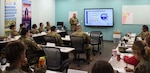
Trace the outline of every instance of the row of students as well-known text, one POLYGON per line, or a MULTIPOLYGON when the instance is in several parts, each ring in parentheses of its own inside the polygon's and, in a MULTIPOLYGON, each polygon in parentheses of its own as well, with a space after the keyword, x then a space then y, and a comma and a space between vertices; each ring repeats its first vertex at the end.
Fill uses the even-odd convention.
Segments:
MULTIPOLYGON (((31 33, 34 34, 40 33, 44 31, 44 30, 49 31, 51 27, 50 22, 46 22, 46 24, 45 29, 43 23, 41 23, 39 24, 39 28, 37 30, 37 25, 35 24, 32 25, 31 33)), ((25 23, 24 23, 20 24, 20 26, 19 31, 16 30, 16 25, 10 25, 10 33, 11 37, 18 36, 20 34, 21 34, 22 27, 23 28, 25 28, 25 23)))
POLYGON ((45 29, 43 23, 41 23, 39 24, 39 28, 37 30, 37 25, 35 24, 32 25, 31 33, 34 34, 40 33, 45 31, 46 29, 47 33, 51 28, 50 22, 46 22, 46 24, 45 29))

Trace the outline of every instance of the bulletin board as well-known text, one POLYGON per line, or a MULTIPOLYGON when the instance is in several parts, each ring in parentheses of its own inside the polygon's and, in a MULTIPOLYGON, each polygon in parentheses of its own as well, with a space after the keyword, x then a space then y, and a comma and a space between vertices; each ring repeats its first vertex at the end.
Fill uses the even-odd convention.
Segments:
POLYGON ((122 8, 122 24, 150 24, 150 5, 123 5, 122 8))

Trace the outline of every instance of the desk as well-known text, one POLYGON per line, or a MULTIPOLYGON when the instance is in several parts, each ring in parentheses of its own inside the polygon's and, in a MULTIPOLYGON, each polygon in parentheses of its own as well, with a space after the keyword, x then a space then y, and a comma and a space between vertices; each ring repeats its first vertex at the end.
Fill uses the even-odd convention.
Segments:
POLYGON ((44 73, 63 73, 61 72, 53 71, 49 70, 45 70, 47 71, 44 73))
POLYGON ((65 41, 71 41, 70 36, 71 35, 66 35, 65 37, 61 37, 62 40, 65 41))
POLYGON ((43 32, 36 34, 32 34, 33 39, 35 37, 44 36, 48 33, 44 32, 43 32))
MULTIPOLYGON (((4 64, 6 65, 1 65, 0 68, 3 72, 4 71, 6 67, 10 65, 9 63, 4 64)), ((1 63, 0 62, 0 64, 1 64, 1 63)))
MULTIPOLYGON (((40 46, 44 48, 45 47, 51 47, 60 48, 60 51, 63 53, 68 53, 76 49, 74 48, 68 47, 64 47, 52 45, 42 45, 40 46)), ((53 44, 54 44, 54 43, 53 42, 53 44)))
POLYGON ((72 69, 68 69, 68 73, 89 73, 86 71, 84 71, 72 69))
POLYGON ((68 47, 64 47, 56 46, 56 48, 60 48, 60 51, 64 53, 68 53, 76 49, 74 48, 68 47))
MULTIPOLYGON (((86 71, 84 71, 72 69, 68 69, 68 73, 89 73, 86 71)), ((8 65, 9 67, 9 63, 6 63, 6 65, 2 65, 0 68, 3 72, 8 65)), ((54 71, 48 70, 47 69, 45 73, 61 73, 63 72, 54 71)))
MULTIPOLYGON (((121 46, 121 43, 118 44, 118 46, 116 47, 117 54, 120 54, 121 60, 120 61, 117 61, 117 57, 116 56, 115 57, 113 56, 110 58, 109 62, 111 64, 114 70, 117 70, 119 73, 132 73, 132 72, 127 72, 124 70, 124 67, 128 66, 130 68, 134 69, 134 66, 133 65, 127 64, 124 62, 123 58, 126 55, 126 56, 133 56, 133 54, 132 53, 122 53, 120 52, 118 47, 121 46)), ((128 51, 132 52, 131 46, 132 47, 133 44, 135 40, 136 34, 135 33, 131 33, 129 34, 129 37, 126 36, 123 37, 123 39, 127 39, 128 41, 127 44, 125 44, 125 47, 128 47, 128 51), (130 38, 129 37, 130 37, 130 38)))
POLYGON ((124 67, 128 66, 127 67, 134 69, 134 66, 129 64, 127 64, 124 62, 125 61, 121 59, 120 61, 117 61, 117 57, 111 57, 111 60, 110 58, 109 62, 112 66, 114 70, 116 70, 120 73, 133 73, 131 72, 126 72, 124 68, 124 67))
MULTIPOLYGON (((48 35, 47 34, 46 32, 42 32, 37 34, 32 34, 32 37, 36 37, 48 35)), ((57 33, 62 33, 67 31, 57 30, 57 33)))

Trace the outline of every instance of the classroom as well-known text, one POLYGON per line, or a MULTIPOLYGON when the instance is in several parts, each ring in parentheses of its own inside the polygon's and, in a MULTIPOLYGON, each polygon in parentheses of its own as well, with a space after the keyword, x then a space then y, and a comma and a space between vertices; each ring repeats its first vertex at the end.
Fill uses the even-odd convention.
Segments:
MULTIPOLYGON (((13 10, 9 9, 10 4, 15 7, 14 11, 15 11, 14 15, 15 24, 14 22, 17 32, 20 28, 20 24, 24 23, 28 30, 32 29, 33 24, 34 24, 38 25, 35 27, 40 27, 39 23, 42 23, 44 28, 45 27, 47 22, 49 22, 51 27, 56 25, 56 27, 52 28, 57 30, 57 33, 61 33, 61 39, 68 45, 67 48, 72 49, 69 52, 76 49, 76 48, 72 46, 70 47, 70 40, 68 44, 68 38, 66 41, 66 37, 62 37, 62 35, 65 36, 69 34, 67 32, 63 33, 65 31, 58 31, 58 26, 57 26, 59 22, 62 22, 62 25, 66 31, 71 30, 70 18, 72 18, 74 13, 76 14, 76 18, 78 19, 78 24, 80 27, 76 26, 76 31, 78 28, 80 29, 91 37, 90 33, 93 31, 100 31, 101 33, 102 38, 101 43, 96 46, 91 45, 93 46, 92 53, 93 61, 91 61, 89 65, 82 65, 79 67, 75 65, 77 64, 71 64, 69 68, 70 72, 75 70, 76 73, 76 70, 82 73, 92 73, 92 67, 95 63, 96 61, 100 60, 104 60, 108 62, 112 65, 113 69, 115 70, 119 69, 118 72, 123 72, 126 70, 122 70, 112 64, 113 62, 114 64, 114 59, 112 55, 114 55, 114 51, 112 50, 116 49, 118 55, 118 49, 122 43, 122 40, 126 42, 127 38, 130 45, 130 50, 134 50, 132 48, 135 42, 138 40, 142 41, 148 38, 144 32, 144 39, 142 36, 138 36, 143 32, 143 27, 145 24, 147 29, 150 25, 150 14, 149 16, 150 10, 150 0, 11 0, 0 0, 0 26, 1 24, 0 31, 0 36, 5 38, 8 37, 7 33, 5 32, 10 31, 9 27, 14 23, 9 23, 9 17, 11 17, 11 15, 9 15, 9 11, 13 14, 13 10), (106 14, 106 18, 99 17, 98 15, 102 13, 101 11, 106 11, 105 14, 106 14), (96 22, 96 19, 101 19, 105 22, 102 23, 107 23, 106 26, 102 24, 99 24, 99 20, 96 22), (24 12, 26 11, 30 12, 29 13, 29 18, 30 18, 29 23, 28 25, 28 21, 26 21, 28 17, 28 13, 24 12), (93 13, 91 13, 91 17, 87 12, 89 11, 90 13, 90 9, 92 11, 93 9, 93 13), (91 19, 90 23, 96 25, 94 26, 92 25, 88 26, 88 23, 91 19), (111 12, 107 12, 107 10, 111 10, 111 12), (111 25, 110 27, 109 25, 109 21, 111 25), (100 11, 98 12, 96 14, 96 11, 100 11), (82 72, 82 71, 86 71, 87 72, 82 72), (131 45, 132 42, 132 47, 131 45), (103 59, 98 59, 101 58, 103 59)), ((39 34, 45 37, 45 36, 49 32, 44 29, 46 32, 39 34)), ((41 38, 39 43, 39 40, 34 39, 37 44, 41 44, 41 38)), ((69 53, 69 59, 71 55, 71 59, 72 59, 74 55, 69 53)), ((35 37, 39 37, 39 35, 32 35, 33 39, 35 37)), ((54 48, 63 48, 61 44, 61 47, 56 45, 57 47, 54 48)), ((44 42, 46 41, 42 41, 42 46, 39 47, 43 47, 43 42, 46 43, 44 42)), ((8 42, 1 42, 0 40, 0 44, 8 42)), ((123 63, 118 63, 118 64, 118 66, 123 66, 119 65, 123 63)), ((121 58, 121 62, 125 62, 121 58)), ((69 37, 71 41, 71 34, 69 37)), ((123 52, 123 56, 126 55, 123 52)), ((120 56, 122 53, 119 52, 120 56)), ((127 66, 126 65, 126 62, 125 64, 122 65, 127 66)), ((148 35, 150 34, 148 30, 148 35)), ((19 36, 17 40, 21 37, 19 36)), ((52 73, 50 72, 45 72, 48 73, 52 73)), ((82 55, 80 56, 84 56, 86 55, 82 55)), ((132 65, 131 63, 131 67, 133 67, 132 65)), ((63 46, 64 47, 66 48, 66 46, 63 46)), ((58 73, 60 72, 55 72, 58 73)))

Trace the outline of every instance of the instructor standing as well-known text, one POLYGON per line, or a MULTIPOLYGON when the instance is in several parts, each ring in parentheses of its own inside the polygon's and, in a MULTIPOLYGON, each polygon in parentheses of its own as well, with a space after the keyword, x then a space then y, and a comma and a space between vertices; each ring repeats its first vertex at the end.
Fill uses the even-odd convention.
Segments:
POLYGON ((76 17, 76 13, 73 13, 72 19, 71 17, 70 20, 71 31, 76 31, 76 27, 79 22, 78 23, 78 18, 76 17))

